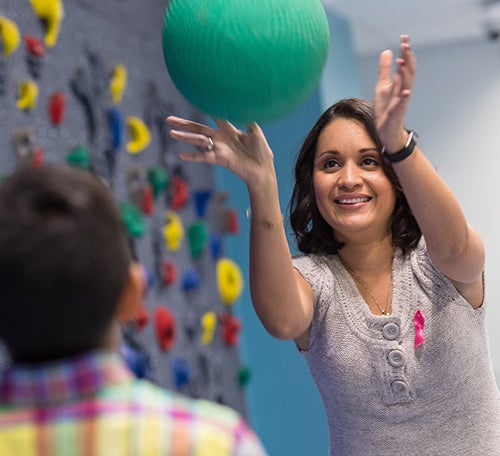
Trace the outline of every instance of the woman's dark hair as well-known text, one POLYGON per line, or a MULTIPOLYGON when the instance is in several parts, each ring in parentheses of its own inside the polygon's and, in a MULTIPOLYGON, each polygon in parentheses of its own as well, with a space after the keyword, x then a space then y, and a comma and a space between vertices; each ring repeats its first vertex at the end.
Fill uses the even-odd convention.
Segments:
MULTIPOLYGON (((375 124, 373 106, 369 101, 354 98, 339 101, 326 110, 317 121, 306 138, 299 152, 295 166, 295 182, 290 205, 290 224, 295 236, 298 249, 304 253, 322 253, 335 254, 344 245, 334 239, 332 229, 320 214, 316 203, 313 184, 313 169, 318 139, 324 128, 337 118, 353 119, 361 123, 376 145, 378 150, 382 150, 382 144, 377 132, 375 124)), ((382 161, 382 166, 396 193, 396 203, 393 215, 391 228, 393 245, 400 248, 406 252, 416 247, 421 236, 421 232, 409 206, 399 181, 394 171, 390 165, 382 161)))

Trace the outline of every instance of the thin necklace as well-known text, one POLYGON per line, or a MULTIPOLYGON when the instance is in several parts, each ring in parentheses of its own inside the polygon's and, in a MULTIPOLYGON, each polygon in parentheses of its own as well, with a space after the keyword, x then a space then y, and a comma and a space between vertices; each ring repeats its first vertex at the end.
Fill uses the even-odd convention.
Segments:
MULTIPOLYGON (((347 266, 344 262, 341 261, 344 266, 349 273, 354 279, 357 282, 365 289, 383 316, 389 315, 388 308, 390 296, 390 292, 392 287, 392 273, 391 278, 390 284, 387 289, 386 303, 383 309, 377 300, 374 296, 371 291, 359 277, 353 272, 351 268, 347 266)), ((392 266, 392 261, 391 264, 392 266)))

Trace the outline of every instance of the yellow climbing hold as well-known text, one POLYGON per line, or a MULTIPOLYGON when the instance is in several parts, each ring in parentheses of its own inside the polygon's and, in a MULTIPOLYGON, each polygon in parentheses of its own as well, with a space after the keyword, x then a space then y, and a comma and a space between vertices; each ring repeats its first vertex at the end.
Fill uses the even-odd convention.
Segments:
POLYGON ((151 140, 151 135, 149 129, 145 123, 138 117, 134 116, 130 116, 126 118, 126 124, 128 129, 129 137, 130 138, 126 145, 127 149, 131 154, 135 154, 140 152, 148 146, 151 140))
POLYGON ((6 57, 13 53, 19 45, 20 39, 20 34, 19 29, 16 23, 6 17, 0 16, 0 34, 2 42, 3 48, 3 55, 6 57))
POLYGON ((64 14, 63 5, 62 0, 29 0, 35 13, 38 17, 46 26, 46 31, 44 39, 45 44, 49 47, 53 47, 56 43, 60 31, 60 27, 64 14))
POLYGON ((180 216, 175 212, 170 210, 166 212, 166 223, 163 229, 163 234, 167 250, 172 251, 176 251, 180 249, 182 241, 184 237, 184 228, 180 216))
POLYGON ((201 320, 202 333, 201 334, 201 343, 204 347, 212 343, 217 323, 217 317, 214 311, 207 311, 202 315, 201 320))
POLYGON ((115 104, 119 104, 121 103, 126 86, 127 82, 127 71, 126 67, 122 64, 117 64, 114 68, 109 88, 113 103, 115 104))
POLYGON ((216 269, 217 283, 219 294, 223 303, 227 305, 233 304, 241 295, 243 288, 243 275, 238 265, 233 261, 227 258, 220 258, 217 262, 216 269))
POLYGON ((23 110, 28 110, 33 108, 36 106, 38 98, 38 87, 36 83, 32 81, 23 81, 18 84, 18 98, 16 104, 17 108, 23 110))

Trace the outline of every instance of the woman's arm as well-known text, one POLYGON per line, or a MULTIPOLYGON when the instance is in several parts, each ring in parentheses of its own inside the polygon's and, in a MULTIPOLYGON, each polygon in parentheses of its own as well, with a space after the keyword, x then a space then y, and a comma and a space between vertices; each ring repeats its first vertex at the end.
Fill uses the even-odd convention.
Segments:
MULTIPOLYGON (((414 152, 407 158, 392 165, 399 178, 406 197, 426 241, 429 254, 435 265, 454 282, 458 289, 474 307, 480 306, 483 298, 482 283, 482 274, 485 258, 483 241, 478 232, 469 225, 455 196, 417 145, 414 152)), ((379 64, 379 75, 375 92, 375 109, 378 131, 388 153, 394 153, 403 148, 408 140, 408 133, 404 128, 404 118, 410 97, 416 66, 416 61, 407 36, 403 36, 401 40, 400 56, 397 60, 397 68, 394 76, 391 80, 392 53, 388 51, 381 52, 379 64)))
POLYGON ((251 211, 250 248, 250 290, 255 311, 269 333, 278 338, 291 339, 299 336, 306 332, 312 320, 313 294, 309 284, 294 270, 283 223, 279 200, 273 154, 260 127, 255 123, 248 126, 247 132, 241 131, 225 120, 216 120, 217 129, 170 115, 166 121, 174 128, 170 133, 173 138, 182 142, 200 147, 206 147, 213 143, 213 149, 199 152, 180 154, 180 158, 188 161, 212 163, 223 166, 241 178, 246 183, 249 194, 251 211))

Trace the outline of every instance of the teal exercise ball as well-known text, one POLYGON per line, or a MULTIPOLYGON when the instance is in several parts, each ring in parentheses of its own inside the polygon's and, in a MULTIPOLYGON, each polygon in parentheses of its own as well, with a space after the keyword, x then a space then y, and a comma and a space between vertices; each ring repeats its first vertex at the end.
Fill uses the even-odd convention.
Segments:
POLYGON ((171 0, 166 8, 162 33, 163 54, 169 75, 180 93, 195 106, 208 114, 235 122, 247 123, 252 121, 263 122, 274 120, 298 107, 315 89, 321 76, 328 54, 330 36, 326 14, 321 0, 171 0))

